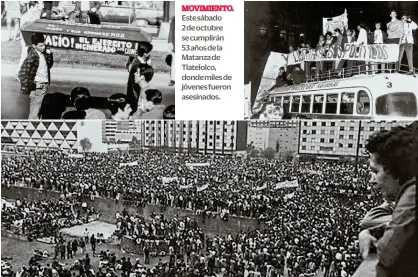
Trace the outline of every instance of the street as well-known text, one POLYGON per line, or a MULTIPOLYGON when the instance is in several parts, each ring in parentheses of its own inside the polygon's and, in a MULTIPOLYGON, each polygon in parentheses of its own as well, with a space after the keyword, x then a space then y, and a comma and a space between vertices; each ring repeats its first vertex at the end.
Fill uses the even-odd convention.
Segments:
MULTIPOLYGON (((51 70, 51 85, 47 93, 61 92, 69 95, 72 89, 76 87, 84 87, 88 88, 92 96, 101 97, 106 98, 115 93, 122 93, 126 94, 126 88, 128 76, 128 72, 121 70, 86 69, 62 67, 53 67, 51 70)), ((20 84, 15 78, 17 68, 16 64, 1 64, 1 113, 2 119, 27 119, 29 111, 29 99, 27 95, 20 94, 20 84)), ((175 105, 175 94, 174 87, 169 87, 170 78, 169 74, 161 73, 155 73, 151 83, 162 92, 163 96, 162 104, 167 105, 175 105)))

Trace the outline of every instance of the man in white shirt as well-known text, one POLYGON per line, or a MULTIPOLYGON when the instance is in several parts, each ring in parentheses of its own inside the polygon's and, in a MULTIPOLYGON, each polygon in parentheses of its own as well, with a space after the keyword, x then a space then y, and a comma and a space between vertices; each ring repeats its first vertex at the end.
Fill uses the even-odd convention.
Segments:
POLYGON ((409 69, 408 75, 413 75, 414 73, 413 62, 413 48, 414 42, 413 33, 412 31, 416 30, 418 28, 417 24, 413 21, 409 15, 404 15, 402 18, 404 33, 401 39, 400 44, 399 58, 398 65, 398 70, 400 70, 400 67, 404 53, 405 51, 407 57, 409 69))
MULTIPOLYGON (((381 29, 381 23, 379 22, 378 21, 375 25, 376 29, 374 32, 374 44, 383 44, 387 37, 387 36, 381 29)), ((377 73, 379 68, 378 64, 374 64, 373 67, 373 74, 377 73)), ((385 64, 383 63, 381 63, 381 72, 384 73, 385 71, 385 64)))
MULTIPOLYGON (((365 25, 364 23, 360 23, 357 28, 359 32, 356 44, 357 44, 358 47, 365 46, 367 46, 368 45, 367 40, 367 33, 365 29, 365 25)), ((360 60, 356 62, 360 67, 360 72, 363 74, 365 74, 366 69, 364 60, 360 60)))

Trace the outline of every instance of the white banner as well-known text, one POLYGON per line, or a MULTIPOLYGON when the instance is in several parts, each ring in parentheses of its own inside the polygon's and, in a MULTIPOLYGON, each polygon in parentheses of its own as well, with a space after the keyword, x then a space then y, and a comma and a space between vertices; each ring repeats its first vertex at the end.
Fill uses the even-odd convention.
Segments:
POLYGON ((163 185, 165 185, 174 181, 176 181, 179 179, 176 177, 163 177, 161 178, 163 185))
POLYGON ((200 192, 206 190, 209 186, 209 184, 206 184, 202 186, 197 188, 197 192, 200 192))
POLYGON ((192 185, 183 185, 179 187, 181 191, 182 190, 189 189, 193 187, 192 185))
POLYGON ((135 162, 125 163, 120 163, 119 167, 120 165, 120 167, 129 166, 137 166, 138 165, 138 161, 133 161, 135 162))
POLYGON ((201 167, 208 166, 211 164, 209 163, 186 163, 186 166, 189 167, 201 167))
POLYGON ((245 96, 244 105, 244 120, 247 120, 251 118, 251 82, 248 84, 244 85, 244 98, 245 96))
POLYGON ((395 44, 377 44, 358 47, 356 44, 345 43, 344 47, 337 48, 333 47, 326 49, 300 49, 289 54, 288 59, 288 65, 299 64, 303 62, 329 61, 340 60, 351 60, 375 62, 397 62, 399 57, 399 45, 395 44))
POLYGON ((284 196, 284 200, 292 199, 294 197, 295 193, 294 191, 293 193, 287 194, 284 196))
POLYGON ((323 18, 323 32, 324 36, 327 32, 329 32, 333 33, 336 28, 340 29, 342 33, 344 29, 345 26, 347 29, 348 25, 348 16, 346 8, 344 13, 345 14, 343 14, 339 16, 328 18, 323 18))
MULTIPOLYGON (((276 83, 276 79, 279 73, 279 69, 282 67, 286 68, 288 56, 287 54, 280 53, 274 52, 270 52, 270 54, 263 72, 263 74, 258 91, 259 92, 263 90, 268 90, 276 83)), ((257 97, 258 99, 258 94, 257 97)))
POLYGON ((274 188, 275 190, 285 188, 290 188, 297 187, 299 186, 298 181, 299 180, 294 180, 292 181, 286 181, 277 183, 274 188))
POLYGON ((68 157, 71 158, 83 158, 83 154, 68 154, 68 157))

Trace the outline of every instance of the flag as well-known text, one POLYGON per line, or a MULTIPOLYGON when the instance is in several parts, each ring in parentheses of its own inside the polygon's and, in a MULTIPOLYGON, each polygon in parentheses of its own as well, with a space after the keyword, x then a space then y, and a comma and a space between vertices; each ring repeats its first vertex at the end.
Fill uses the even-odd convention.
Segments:
POLYGON ((332 34, 336 28, 340 29, 342 33, 343 31, 345 26, 347 29, 348 25, 348 16, 346 8, 344 12, 342 15, 334 17, 328 18, 323 18, 323 32, 324 36, 327 32, 332 32, 332 34))

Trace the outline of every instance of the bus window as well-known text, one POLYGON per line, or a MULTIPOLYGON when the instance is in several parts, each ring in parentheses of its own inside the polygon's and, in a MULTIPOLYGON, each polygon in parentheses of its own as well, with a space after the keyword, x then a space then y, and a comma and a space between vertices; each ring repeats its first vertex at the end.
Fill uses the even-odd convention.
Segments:
POLYGON ((282 96, 279 96, 275 98, 275 103, 279 105, 281 105, 282 100, 282 96))
POLYGON ((413 93, 407 92, 398 92, 394 93, 388 94, 381 96, 376 99, 376 114, 381 115, 399 116, 408 117, 417 117, 417 101, 416 97, 413 93))
POLYGON ((354 108, 354 93, 342 93, 340 107, 340 114, 353 114, 354 108))
POLYGON ((358 93, 357 104, 357 113, 362 115, 366 115, 369 114, 370 110, 370 99, 366 91, 362 90, 361 89, 358 93))
POLYGON ((297 113, 299 112, 300 100, 301 97, 299 96, 293 96, 292 103, 291 113, 292 112, 297 113))
POLYGON ((290 103, 290 98, 289 96, 285 96, 283 99, 283 112, 285 113, 289 113, 290 103))
POLYGON ((306 95, 308 96, 303 96, 302 99, 302 105, 301 112, 304 113, 310 113, 311 97, 311 95, 306 95))
POLYGON ((322 113, 324 98, 324 96, 322 95, 314 95, 313 109, 313 113, 322 113))
POLYGON ((327 99, 326 103, 325 112, 327 114, 336 114, 337 112, 338 98, 338 94, 329 94, 328 96, 327 94, 327 99))

